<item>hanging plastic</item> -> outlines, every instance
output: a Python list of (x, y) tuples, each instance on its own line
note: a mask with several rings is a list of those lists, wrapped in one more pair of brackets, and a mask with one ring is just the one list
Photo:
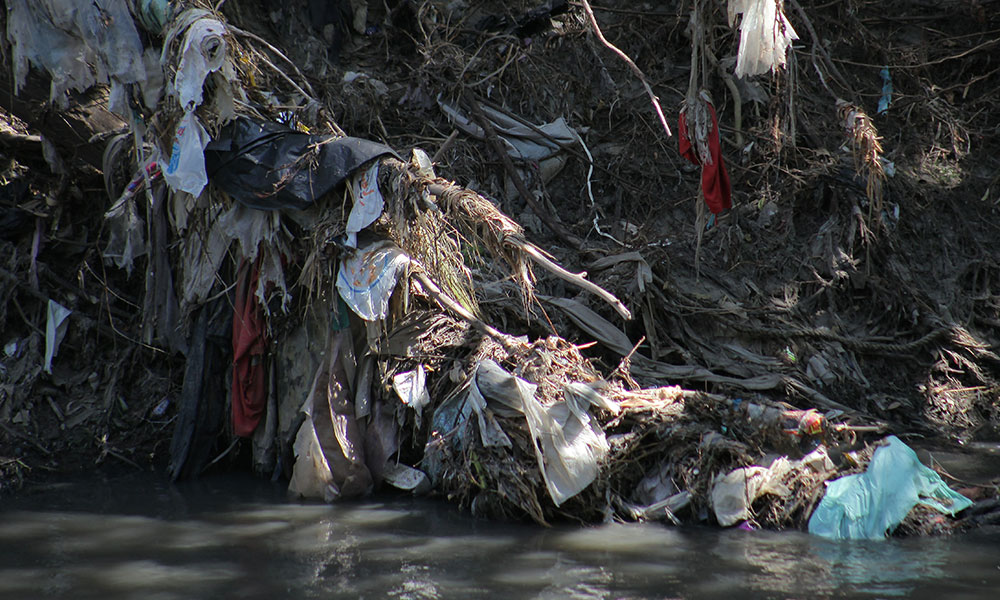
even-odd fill
[(363, 165), (375, 158), (395, 153), (387, 146), (361, 138), (345, 137), (333, 139), (323, 136), (305, 134), (276, 123), (240, 117), (221, 130), (217, 138), (208, 145), (205, 154), (208, 174), (213, 183), (245, 206), (262, 210), (305, 209), (342, 182)]

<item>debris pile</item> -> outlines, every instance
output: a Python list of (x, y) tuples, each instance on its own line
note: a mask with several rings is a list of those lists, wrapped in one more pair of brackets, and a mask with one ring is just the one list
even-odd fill
[[(675, 94), (683, 162), (670, 158), (677, 180), (662, 187), (694, 200), (694, 232), (664, 235), (621, 198), (641, 190), (637, 172), (662, 165), (669, 126), (640, 131), (654, 162), (628, 166), (625, 142), (595, 136), (594, 110), (611, 118), (614, 104), (627, 104), (629, 119), (650, 110), (642, 92), (623, 92), (638, 78), (662, 118), (649, 78), (632, 60), (614, 66), (587, 35), (625, 56), (602, 32), (591, 4), (487, 3), (398, 2), (379, 8), (359, 3), (317, 29), (301, 23), (302, 44), (266, 41), (266, 24), (297, 23), (309, 2), (254, 14), (240, 3), (106, 0), (70, 10), (68, 0), (9, 1), (6, 21), (15, 96), (30, 93), (33, 77), (50, 77), (49, 102), (71, 111), (97, 89), (114, 122), (86, 140), (103, 148), (99, 162), (55, 139), (16, 106), (8, 106), (9, 139), (40, 147), (41, 162), (11, 161), (3, 190), (3, 352), (0, 388), (8, 481), (24, 476), (26, 446), (51, 458), (47, 443), (85, 424), (100, 455), (135, 465), (165, 458), (172, 478), (196, 477), (215, 467), (249, 461), (257, 472), (287, 481), (293, 496), (335, 501), (387, 488), (442, 495), (479, 515), (537, 521), (657, 520), (804, 529), (835, 537), (881, 537), (898, 526), (918, 502), (952, 516), (971, 506), (890, 432), (900, 430), (892, 408), (828, 393), (872, 387), (858, 359), (928, 351), (968, 366), (985, 391), (994, 379), (975, 365), (997, 357), (963, 326), (926, 313), (869, 318), (870, 332), (847, 326), (834, 308), (848, 294), (893, 298), (888, 283), (854, 257), (855, 247), (899, 272), (885, 240), (899, 219), (899, 199), (889, 195), (891, 170), (872, 120), (857, 105), (830, 100), (833, 129), (847, 127), (844, 156), (824, 158), (829, 179), (852, 190), (845, 208), (820, 216), (806, 263), (814, 281), (792, 285), (776, 270), (763, 288), (737, 271), (743, 253), (778, 271), (765, 238), (796, 225), (771, 194), (739, 200), (725, 162), (729, 134), (739, 141), (730, 171), (767, 178), (789, 167), (754, 163), (796, 141), (794, 30), (779, 2), (729, 1), (728, 20), (738, 56), (718, 59), (719, 42), (705, 33), (723, 20), (720, 8), (695, 1), (689, 16), (691, 61), (687, 94)], [(530, 81), (555, 82), (543, 60), (560, 54), (570, 67), (562, 94), (583, 101), (579, 109), (546, 91), (531, 96)], [(852, 503), (877, 501), (892, 509), (859, 526)], [(103, 193), (68, 183), (68, 169), (103, 176)], [(43, 163), (51, 170), (47, 200), (24, 188)], [(368, 60), (407, 46), (420, 50), (374, 69)], [(740, 112), (748, 101), (758, 115), (744, 131)], [(148, 441), (149, 447), (125, 449), (126, 435)], [(885, 473), (909, 480), (886, 490)], [(44, 314), (21, 306), (26, 301), (45, 305)], [(997, 411), (973, 418), (996, 424)], [(700, 166), (700, 181), (680, 173)], [(662, 172), (640, 185), (664, 184)]]

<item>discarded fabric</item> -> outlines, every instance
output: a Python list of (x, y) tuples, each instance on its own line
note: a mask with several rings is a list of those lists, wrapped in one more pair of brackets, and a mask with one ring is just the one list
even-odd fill
[(367, 140), (351, 137), (333, 138), (302, 133), (274, 122), (238, 117), (235, 121), (225, 126), (205, 150), (208, 178), (218, 187), (246, 206), (263, 210), (304, 209), (338, 185), (364, 164), (380, 156), (393, 154), (393, 150), (387, 146)]
[(237, 281), (232, 336), (233, 350), (232, 412), (234, 434), (241, 437), (249, 437), (258, 426), (266, 408), (268, 391), (265, 358), (267, 351), (266, 326), (258, 299), (254, 294), (259, 274), (259, 263), (244, 262), (240, 269)]
[[(713, 214), (718, 214), (732, 207), (730, 179), (722, 158), (716, 112), (713, 106), (702, 94), (693, 102), (694, 106), (688, 105), (680, 112), (678, 133), (680, 154), (691, 162), (702, 166), (702, 191), (705, 203)], [(695, 127), (688, 127), (692, 121)]]
[(846, 476), (828, 483), (826, 493), (809, 520), (809, 533), (836, 539), (882, 539), (902, 521), (914, 506), (920, 504), (952, 516), (971, 505), (972, 501), (949, 488), (937, 473), (921, 464), (915, 452), (895, 436), (888, 436), (888, 445), (877, 448), (865, 473)]

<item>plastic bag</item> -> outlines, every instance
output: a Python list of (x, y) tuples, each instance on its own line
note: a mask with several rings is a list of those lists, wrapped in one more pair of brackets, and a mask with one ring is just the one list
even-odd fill
[(337, 289), (343, 299), (356, 314), (367, 321), (375, 321), (384, 318), (388, 312), (389, 298), (395, 288), (398, 274), (409, 262), (409, 258), (397, 247), (388, 241), (377, 241), (359, 250), (342, 260), (337, 278)]
[(208, 171), (214, 185), (223, 190), (245, 206), (262, 210), (304, 209), (313, 205), (314, 201), (339, 185), (360, 167), (376, 157), (393, 154), (393, 149), (378, 143), (354, 137), (335, 138), (299, 132), (277, 123), (240, 117), (223, 128), (205, 151)]
[(200, 105), (203, 99), (203, 85), (208, 74), (221, 68), (226, 55), (226, 42), (223, 36), (226, 31), (225, 25), (216, 19), (202, 18), (190, 25), (184, 37), (182, 55), (174, 82), (174, 86), (178, 100), (184, 109), (190, 111)]
[(809, 533), (836, 539), (881, 539), (901, 522), (915, 505), (921, 504), (952, 516), (971, 505), (972, 501), (949, 488), (938, 474), (920, 463), (915, 452), (894, 436), (888, 436), (888, 445), (877, 449), (865, 473), (846, 476), (828, 483), (826, 494), (809, 520)]
[(209, 136), (193, 112), (187, 112), (178, 124), (173, 143), (169, 162), (165, 167), (161, 166), (166, 181), (172, 189), (186, 192), (194, 196), (199, 196), (208, 181), (205, 166), (204, 150), (210, 140)]
[(384, 199), (378, 187), (378, 180), (379, 162), (375, 161), (367, 170), (360, 172), (353, 178), (349, 187), (354, 203), (346, 224), (346, 232), (351, 242), (356, 241), (356, 234), (371, 224), (380, 217), (384, 208)]

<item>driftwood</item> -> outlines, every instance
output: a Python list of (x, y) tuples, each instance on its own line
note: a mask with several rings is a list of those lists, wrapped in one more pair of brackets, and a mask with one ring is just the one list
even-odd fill
[[(39, 150), (42, 137), (52, 142), (63, 161), (80, 160), (96, 169), (101, 170), (104, 144), (95, 142), (95, 138), (101, 139), (127, 125), (120, 117), (107, 109), (108, 90), (102, 86), (96, 86), (84, 93), (70, 95), (68, 109), (58, 110), (42, 99), (49, 98), (49, 79), (35, 72), (30, 73), (18, 94), (14, 93), (13, 82), (9, 75), (9, 70), (0, 70), (0, 108), (24, 122), (32, 131), (38, 134)], [(32, 139), (16, 139), (17, 144), (30, 144)]]

